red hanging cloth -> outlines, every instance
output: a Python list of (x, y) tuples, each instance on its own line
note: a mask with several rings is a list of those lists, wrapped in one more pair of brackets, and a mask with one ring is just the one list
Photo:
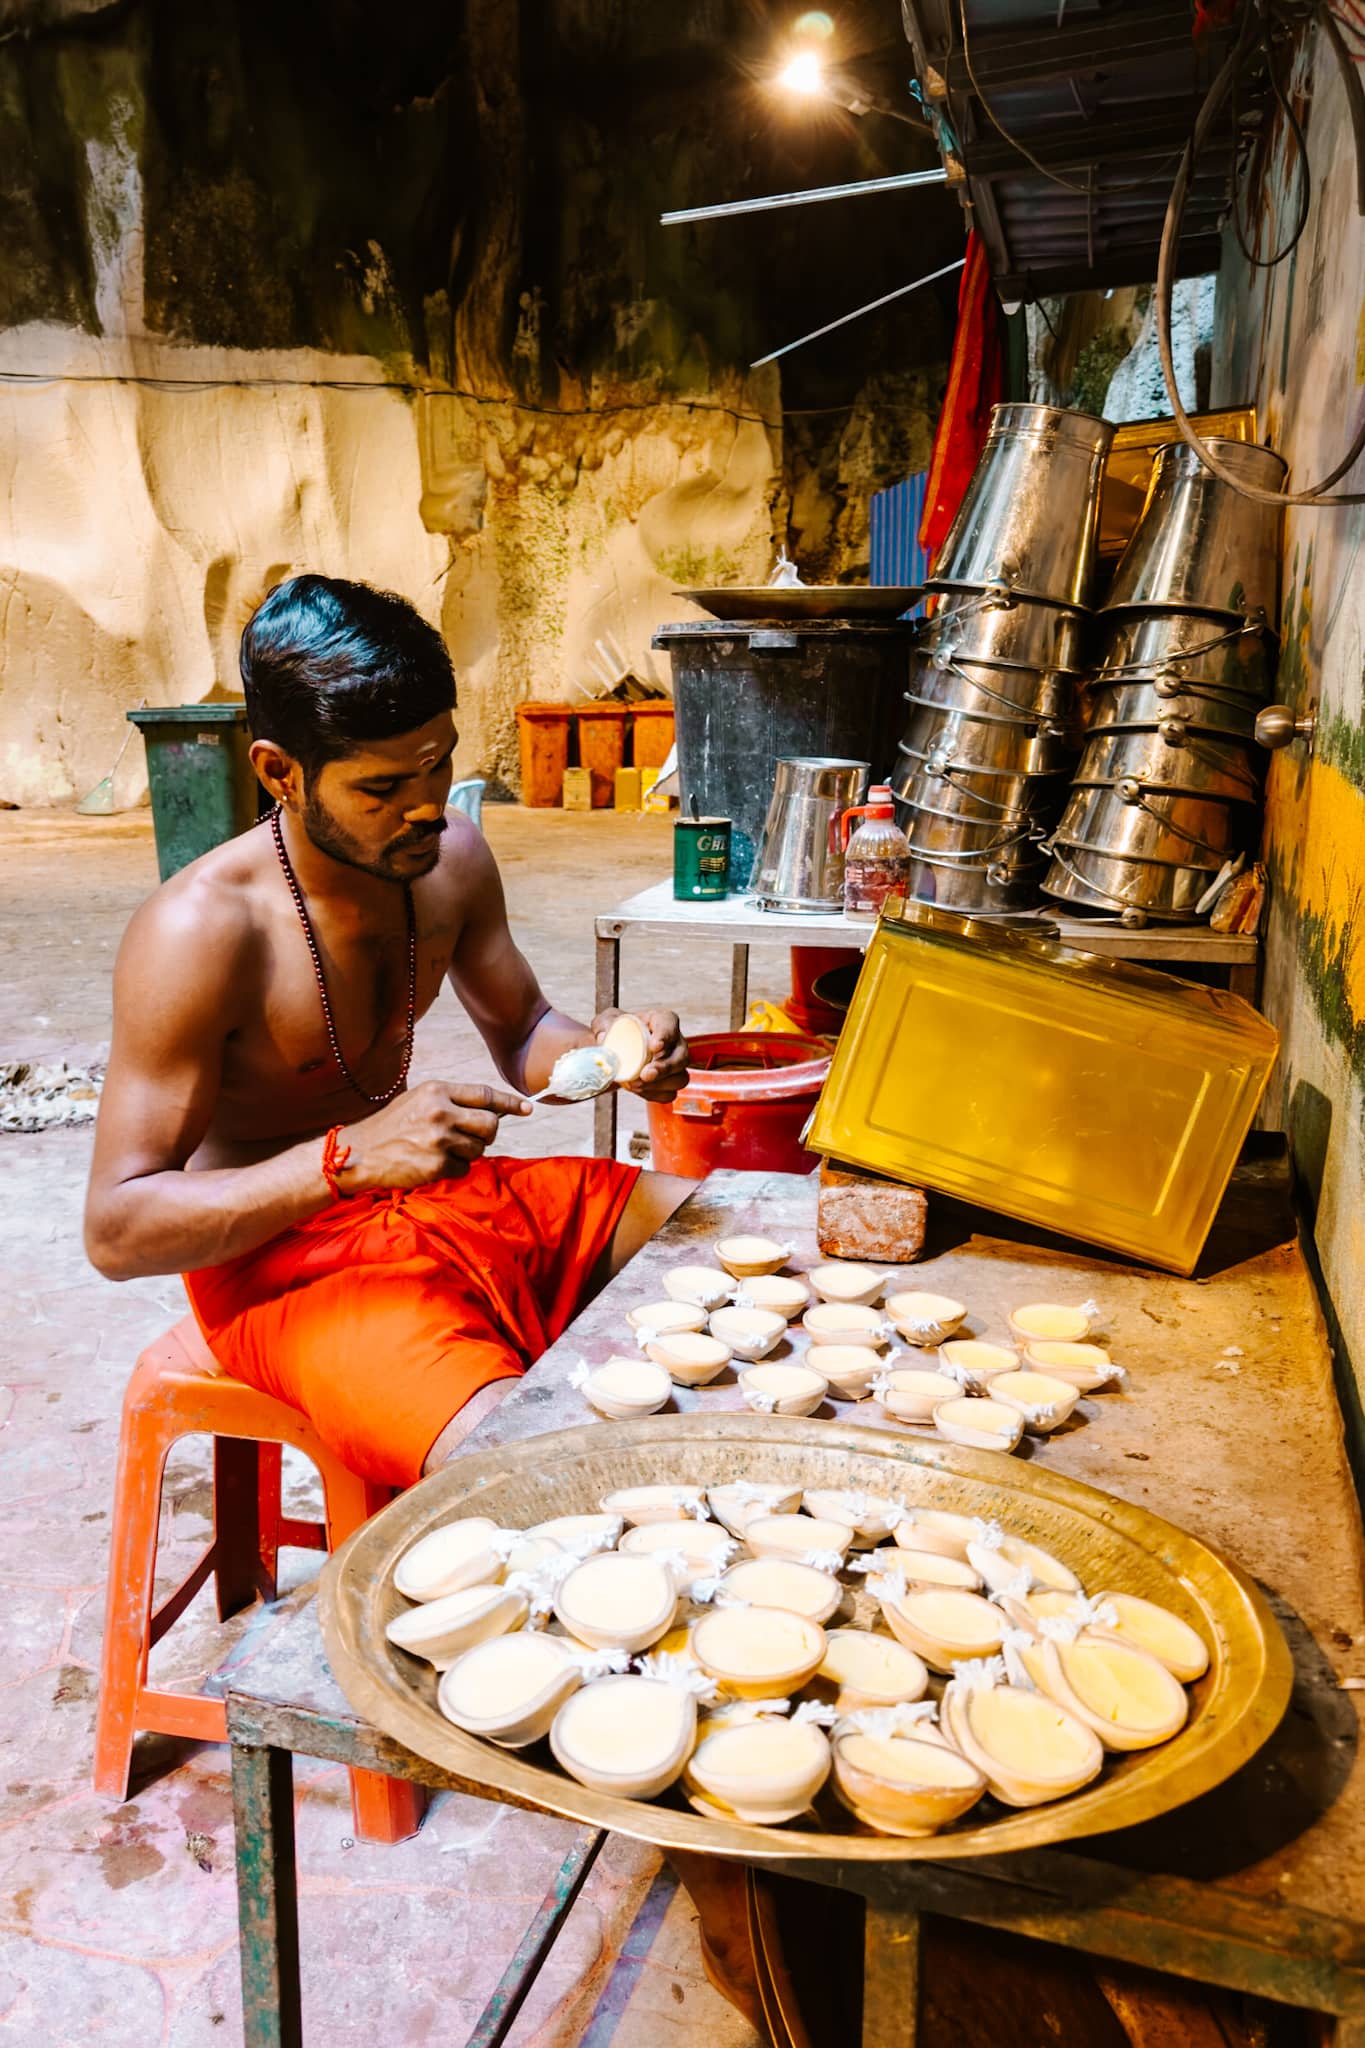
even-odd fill
[(992, 283), (986, 249), (976, 229), (970, 231), (958, 302), (958, 320), (947, 384), (928, 477), (919, 541), (931, 563), (955, 516), (987, 436), (992, 408), (1005, 397), (1006, 358), (1004, 315)]

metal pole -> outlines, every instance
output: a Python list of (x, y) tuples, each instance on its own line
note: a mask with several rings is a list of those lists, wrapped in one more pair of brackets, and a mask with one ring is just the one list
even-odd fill
[(856, 196), (938, 185), (948, 182), (946, 168), (940, 167), (928, 170), (898, 174), (882, 178), (663, 213), (659, 218), (662, 225), (687, 224), (793, 207)]
[(751, 363), (751, 368), (763, 367), (790, 352), (963, 267), (965, 263), (964, 257), (844, 315)]

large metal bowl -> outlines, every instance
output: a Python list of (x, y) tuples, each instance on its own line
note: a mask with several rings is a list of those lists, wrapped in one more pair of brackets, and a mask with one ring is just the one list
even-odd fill
[(1038, 847), (1048, 831), (1045, 822), (1030, 813), (1005, 813), (988, 821), (967, 819), (894, 798), (897, 822), (909, 841), (912, 854), (943, 861), (985, 864), (1006, 858), (1036, 860)]
[(998, 589), (945, 593), (932, 617), (916, 628), (916, 648), (931, 657), (941, 653), (951, 658), (984, 665), (1083, 673), (1089, 615), (1081, 609), (1001, 594)]
[(1012, 916), (1036, 907), (1040, 902), (1042, 882), (1049, 868), (1046, 859), (1017, 863), (1009, 859), (976, 864), (912, 856), (907, 878), (907, 896), (917, 902), (961, 914), (994, 918)]
[(1101, 731), (1143, 729), (1174, 720), (1189, 730), (1250, 742), (1254, 736), (1257, 701), (1167, 679), (1152, 682), (1132, 681), (1096, 685), (1084, 692), (1081, 711), (1087, 735)]
[(1094, 679), (1096, 685), (1145, 680), (1168, 686), (1172, 694), (1182, 684), (1229, 693), (1261, 702), (1269, 695), (1275, 679), (1275, 645), (1259, 614), (1252, 623), (1241, 617), (1230, 622), (1183, 610), (1151, 610), (1106, 617)]
[(1068, 786), (1075, 759), (1070, 753), (1047, 773), (984, 767), (941, 761), (904, 739), (899, 745), (891, 786), (908, 800), (920, 801), (960, 815), (987, 817), (1004, 810), (1035, 809), (1050, 802)]
[(1140, 924), (1150, 920), (1190, 923), (1212, 881), (1210, 870), (1110, 856), (1097, 850), (1053, 841), (1051, 862), (1041, 887), (1047, 896), (1073, 907), (1106, 912), (1128, 923)]
[(1078, 677), (1067, 671), (984, 665), (942, 653), (930, 655), (913, 652), (910, 663), (910, 701), (960, 710), (980, 717), (1014, 721), (1022, 718), (1065, 724), (1075, 717)]
[(1256, 814), (1249, 805), (1184, 795), (1137, 790), (1131, 795), (1121, 794), (1117, 787), (1074, 787), (1053, 838), (1062, 846), (1083, 847), (1103, 856), (1216, 872), (1230, 856), (1241, 851)]
[(948, 533), (935, 555), (928, 587), (935, 590), (1003, 585), (1016, 594), (1077, 608), (1089, 603), (1094, 577), (1101, 483), (1115, 428), (1102, 419), (1044, 404), (1008, 403), (994, 407), (987, 440)]
[[(1229, 617), (1260, 611), (1268, 620), (1277, 617), (1282, 509), (1252, 500), (1207, 470), (1197, 453), (1181, 439), (1159, 448), (1141, 515), (1117, 567), (1102, 609), (1167, 607), (1179, 611), (1207, 610)], [(1279, 455), (1259, 445), (1218, 437), (1207, 444), (1222, 466), (1243, 481), (1268, 491), (1283, 491), (1287, 465)]]
[[(1225, 1780), (1267, 1740), (1284, 1712), (1292, 1685), (1289, 1651), (1266, 1602), (1251, 1579), (1198, 1539), (1127, 1502), (1018, 1459), (851, 1424), (724, 1412), (599, 1424), (463, 1455), (401, 1496), (355, 1533), (323, 1568), (320, 1608), (327, 1657), (352, 1707), (368, 1721), (478, 1794), (579, 1820), (664, 1847), (763, 1858), (886, 1862), (993, 1854), (1111, 1831), (1170, 1811)], [(745, 1479), (874, 1490), (916, 1503), (992, 1517), (1067, 1561), (1090, 1590), (1125, 1590), (1158, 1601), (1195, 1626), (1211, 1649), (1210, 1670), (1190, 1691), (1190, 1716), (1182, 1732), (1160, 1748), (1108, 1758), (1101, 1779), (1071, 1798), (1030, 1810), (977, 1809), (942, 1834), (911, 1840), (865, 1833), (838, 1804), (824, 1801), (809, 1823), (772, 1829), (700, 1815), (675, 1794), (647, 1803), (589, 1791), (548, 1763), (546, 1751), (506, 1752), (455, 1729), (437, 1711), (435, 1674), (387, 1642), (384, 1626), (405, 1604), (392, 1586), (395, 1563), (413, 1541), (450, 1519), (477, 1513), (520, 1528), (554, 1515), (595, 1510), (604, 1495), (620, 1486), (654, 1482), (709, 1487)]]
[(1133, 780), (1154, 791), (1187, 792), (1196, 796), (1254, 803), (1260, 800), (1260, 753), (1252, 744), (1224, 741), (1180, 727), (1152, 727), (1090, 734), (1075, 773), (1073, 787), (1116, 785)]
[(1009, 720), (993, 716), (984, 718), (962, 710), (920, 703), (911, 695), (909, 716), (900, 749), (908, 756), (922, 758), (929, 773), (935, 764), (999, 775), (1052, 776), (1068, 772), (1078, 751), (1062, 728), (1027, 718)]

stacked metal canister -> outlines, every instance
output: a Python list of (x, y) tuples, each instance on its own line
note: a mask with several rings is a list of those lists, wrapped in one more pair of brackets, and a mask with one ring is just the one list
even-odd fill
[[(1274, 644), (1268, 626), (1277, 615), (1279, 510), (1250, 500), (1216, 478), (1182, 441), (1160, 450), (1140, 518), (1099, 615), (1098, 668), (1085, 692), (1085, 744), (1066, 809), (1053, 838), (1044, 891), (1072, 908), (1101, 911), (1138, 926), (1150, 919), (1187, 921), (1202, 912), (1227, 865), (1252, 847), (1258, 827), (1261, 773), (1253, 726), (1275, 678)], [(1278, 492), (1286, 467), (1275, 453), (1255, 445), (1220, 439), (1209, 444), (1220, 464), (1251, 485)]]
[(918, 632), (911, 656), (910, 711), (893, 778), (897, 820), (911, 842), (910, 894), (920, 900), (979, 915), (1003, 915), (1036, 906), (1048, 865), (1043, 846), (1067, 798), (1076, 751), (1076, 704), (1086, 660), (1101, 482), (1114, 428), (1099, 418), (1044, 405), (1011, 404), (995, 407), (988, 439), (953, 526), (936, 556), (929, 588), (941, 594), (936, 612)]

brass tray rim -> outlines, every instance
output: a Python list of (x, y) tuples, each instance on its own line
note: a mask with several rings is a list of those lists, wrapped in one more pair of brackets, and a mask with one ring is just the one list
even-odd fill
[[(959, 1859), (1031, 1849), (1113, 1831), (1173, 1811), (1225, 1781), (1269, 1739), (1289, 1704), (1293, 1661), (1273, 1611), (1253, 1580), (1211, 1546), (1145, 1509), (1075, 1479), (997, 1452), (973, 1451), (855, 1423), (726, 1414), (659, 1416), (629, 1423), (592, 1423), (461, 1456), (380, 1511), (326, 1561), (318, 1600), (324, 1644), (334, 1674), (354, 1709), (385, 1734), (485, 1796), (607, 1829), (660, 1847), (734, 1856), (753, 1861), (871, 1863)], [(385, 1639), (367, 1640), (355, 1617), (374, 1618), (374, 1599), (346, 1597), (354, 1584), (380, 1585), (400, 1549), (457, 1511), (479, 1512), (485, 1485), (517, 1466), (571, 1458), (578, 1451), (622, 1453), (682, 1436), (703, 1442), (718, 1435), (771, 1451), (817, 1447), (935, 1469), (948, 1475), (1041, 1496), (1107, 1526), (1147, 1553), (1199, 1604), (1218, 1645), (1215, 1688), (1179, 1734), (1125, 1773), (1053, 1805), (1020, 1810), (977, 1826), (917, 1839), (761, 1827), (592, 1791), (566, 1775), (458, 1731), (402, 1681)], [(1220, 1653), (1229, 1640), (1238, 1648), (1236, 1660)]]
[(897, 620), (915, 607), (926, 594), (926, 586), (820, 585), (712, 587), (676, 590), (674, 594), (708, 612), (717, 622), (749, 626), (787, 622), (857, 619)]

